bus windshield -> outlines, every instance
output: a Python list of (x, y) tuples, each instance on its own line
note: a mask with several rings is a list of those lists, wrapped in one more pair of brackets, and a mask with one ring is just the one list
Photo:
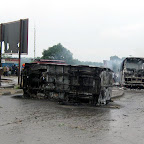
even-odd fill
[(133, 59), (135, 60), (127, 60), (126, 64), (125, 62), (125, 67), (128, 69), (136, 69), (137, 70), (144, 69), (144, 65), (143, 60), (137, 59)]

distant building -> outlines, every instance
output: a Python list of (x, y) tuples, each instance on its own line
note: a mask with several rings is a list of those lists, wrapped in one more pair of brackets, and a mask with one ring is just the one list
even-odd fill
[(18, 66), (19, 60), (18, 58), (2, 58), (2, 67), (7, 66), (12, 67), (10, 66), (14, 65)]

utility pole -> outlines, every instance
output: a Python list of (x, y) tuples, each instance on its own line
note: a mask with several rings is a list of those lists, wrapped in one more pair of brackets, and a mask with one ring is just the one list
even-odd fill
[[(2, 35), (2, 23), (1, 26), (1, 30), (0, 31), (1, 39), (0, 52), (0, 67), (2, 67), (2, 38), (3, 40)], [(0, 87), (1, 85), (1, 73), (0, 75)]]
[(36, 51), (36, 33), (35, 24), (34, 26), (34, 59), (35, 61)]

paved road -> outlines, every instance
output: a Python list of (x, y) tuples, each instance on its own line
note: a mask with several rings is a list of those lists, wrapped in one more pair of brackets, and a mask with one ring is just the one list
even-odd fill
[(123, 97), (113, 100), (115, 101), (106, 106), (101, 107), (83, 106), (74, 106), (60, 105), (56, 103), (43, 100), (22, 99), (21, 96), (0, 96), (0, 143), (3, 144), (123, 144), (144, 144), (144, 91), (126, 91)]

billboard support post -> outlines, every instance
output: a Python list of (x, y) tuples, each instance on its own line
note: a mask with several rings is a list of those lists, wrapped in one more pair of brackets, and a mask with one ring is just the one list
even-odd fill
[[(0, 36), (1, 34), (1, 40), (0, 53), (0, 67), (2, 67), (2, 23), (1, 26), (1, 31)], [(0, 87), (1, 85), (1, 73), (0, 75)]]
[(18, 76), (18, 85), (20, 85), (20, 77), (21, 73), (20, 75), (21, 71), (21, 49), (22, 45), (21, 41), (22, 27), (22, 20), (20, 20), (20, 29), (19, 42), (19, 63)]

